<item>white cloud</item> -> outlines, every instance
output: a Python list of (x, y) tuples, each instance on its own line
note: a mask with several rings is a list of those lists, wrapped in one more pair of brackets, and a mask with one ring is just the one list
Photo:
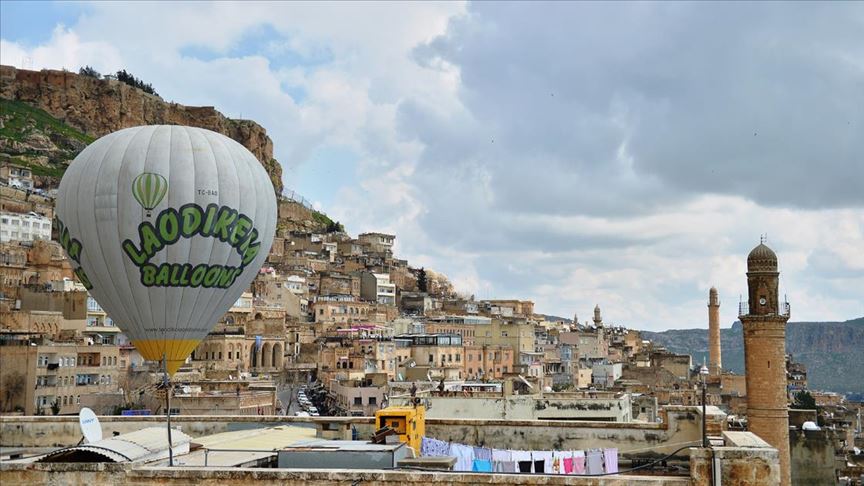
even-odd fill
[(120, 52), (110, 42), (102, 41), (83, 41), (78, 34), (62, 25), (57, 25), (53, 31), (50, 40), (44, 45), (32, 47), (4, 39), (0, 39), (0, 63), (28, 69), (65, 69), (77, 72), (81, 66), (90, 65), (96, 69), (108, 72), (115, 69), (114, 66), (120, 65)]

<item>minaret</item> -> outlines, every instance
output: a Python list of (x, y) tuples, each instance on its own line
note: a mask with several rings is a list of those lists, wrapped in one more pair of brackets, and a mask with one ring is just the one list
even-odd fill
[(709, 371), (711, 376), (719, 376), (721, 372), (722, 364), (720, 334), (720, 319), (719, 310), (720, 304), (717, 290), (714, 286), (709, 291), (708, 311), (709, 327)]
[(747, 257), (748, 302), (741, 302), (739, 317), (743, 325), (746, 374), (748, 429), (779, 450), (781, 484), (787, 486), (791, 484), (789, 425), (786, 386), (785, 353), (785, 329), (789, 316), (789, 305), (785, 302), (779, 302), (778, 294), (779, 278), (777, 255), (761, 242)]
[(601, 312), (599, 305), (596, 305), (595, 304), (593, 321), (595, 326), (599, 328), (603, 327)]

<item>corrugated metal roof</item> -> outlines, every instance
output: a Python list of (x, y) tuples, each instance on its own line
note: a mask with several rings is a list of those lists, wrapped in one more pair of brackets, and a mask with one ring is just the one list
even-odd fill
[[(279, 426), (276, 427), (225, 432), (197, 438), (194, 442), (210, 450), (206, 460), (207, 465), (211, 467), (237, 467), (270, 457), (275, 457), (278, 450), (304, 440), (314, 439), (316, 432), (315, 428), (298, 426)], [(196, 450), (178, 459), (176, 463), (186, 466), (205, 466), (205, 450)]]
[(256, 429), (221, 433), (195, 439), (195, 442), (207, 448), (218, 449), (275, 450), (305, 439), (311, 439), (316, 437), (316, 429), (312, 427), (288, 426), (280, 426), (263, 429)]
[[(55, 451), (41, 458), (38, 462), (67, 462), (78, 454), (96, 453), (114, 462), (133, 462), (151, 457), (167, 450), (168, 446), (167, 431), (166, 427), (148, 427), (138, 431), (101, 440), (93, 443), (66, 448)], [(191, 437), (178, 430), (172, 430), (172, 446), (176, 447), (191, 443)]]

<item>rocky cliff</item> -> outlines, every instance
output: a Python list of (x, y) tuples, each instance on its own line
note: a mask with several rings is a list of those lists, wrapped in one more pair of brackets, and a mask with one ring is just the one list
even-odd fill
[[(191, 107), (165, 101), (161, 98), (115, 80), (94, 78), (63, 71), (49, 70), (36, 71), (22, 70), (9, 66), (0, 66), (0, 98), (20, 102), (42, 110), (55, 119), (89, 137), (95, 138), (120, 129), (134, 126), (154, 124), (176, 124), (206, 128), (223, 134), (241, 143), (255, 155), (268, 172), (277, 195), (282, 193), (281, 167), (273, 157), (273, 144), (265, 129), (253, 121), (231, 119), (224, 116), (213, 107)], [(4, 104), (4, 118), (9, 115)], [(34, 140), (39, 144), (45, 140)]]
[[(790, 322), (787, 326), (786, 339), (787, 353), (792, 355), (795, 361), (806, 364), (808, 372), (808, 386), (813, 389), (858, 394), (864, 393), (864, 367), (860, 367), (860, 355), (864, 345), (864, 317), (843, 322)], [(703, 357), (707, 358), (708, 333), (707, 326), (703, 329), (670, 330), (658, 333), (642, 331), (643, 337), (668, 348), (672, 352), (692, 354), (694, 363), (702, 363)], [(739, 373), (744, 373), (743, 330), (741, 322), (735, 322), (731, 328), (721, 329), (722, 361), (725, 369)]]

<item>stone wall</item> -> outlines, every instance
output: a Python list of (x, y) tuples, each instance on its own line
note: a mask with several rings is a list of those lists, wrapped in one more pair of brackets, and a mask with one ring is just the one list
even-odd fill
[[(623, 459), (659, 457), (683, 446), (699, 444), (701, 437), (701, 416), (695, 407), (670, 407), (664, 412), (667, 416), (664, 424), (561, 421), (536, 420), (532, 421), (458, 419), (426, 419), (426, 434), (432, 437), (472, 445), (483, 445), (492, 447), (548, 450), (553, 449), (585, 449), (599, 447), (617, 447)], [(352, 425), (363, 439), (372, 435), (374, 425), (372, 417), (288, 417), (266, 416), (181, 416), (172, 417), (172, 424), (194, 438), (221, 432), (287, 424), (315, 424), (321, 436), (350, 439)], [(77, 443), (81, 436), (76, 416), (48, 417), (7, 417), (0, 417), (0, 445), (22, 447), (68, 446)], [(141, 417), (104, 416), (100, 418), (105, 436), (110, 436), (113, 432), (126, 433), (157, 424), (165, 424), (163, 416)], [(709, 416), (709, 421), (725, 422), (721, 417)], [(686, 458), (686, 451), (678, 454)]]
[[(774, 486), (780, 484), (781, 477), (778, 451), (753, 433), (747, 432), (723, 432), (724, 446), (705, 449), (693, 447), (690, 451), (690, 464), (691, 486), (707, 486), (717, 484), (725, 486)], [(713, 480), (715, 465), (719, 467), (719, 484)]]
[(835, 444), (844, 438), (839, 432), (824, 428), (823, 430), (790, 430), (790, 447), (792, 484), (834, 484), (836, 475), (835, 466)]
[(87, 486), (107, 484), (136, 486), (157, 484), (162, 485), (244, 486), (252, 483), (264, 486), (320, 486), (361, 484), (365, 486), (444, 485), (458, 485), (462, 486), (500, 484), (598, 486), (690, 486), (690, 478), (684, 477), (615, 476), (594, 478), (590, 477), (502, 474), (459, 473), (397, 470), (307, 470), (285, 469), (213, 468), (202, 469), (192, 468), (165, 468), (131, 467), (120, 464), (4, 464), (0, 465), (0, 482), (4, 485), (29, 485), (33, 484), (75, 486)]
[(455, 396), (433, 396), (428, 398), (432, 405), (427, 412), (427, 418), (445, 419), (464, 417), (471, 417), (496, 420), (562, 420), (566, 419), (573, 420), (627, 422), (631, 420), (631, 411), (630, 394), (625, 394), (617, 398), (613, 397), (589, 398), (585, 397), (559, 397), (550, 393), (550, 397), (524, 396), (493, 396), (486, 398), (471, 397), (466, 398), (459, 394)]

